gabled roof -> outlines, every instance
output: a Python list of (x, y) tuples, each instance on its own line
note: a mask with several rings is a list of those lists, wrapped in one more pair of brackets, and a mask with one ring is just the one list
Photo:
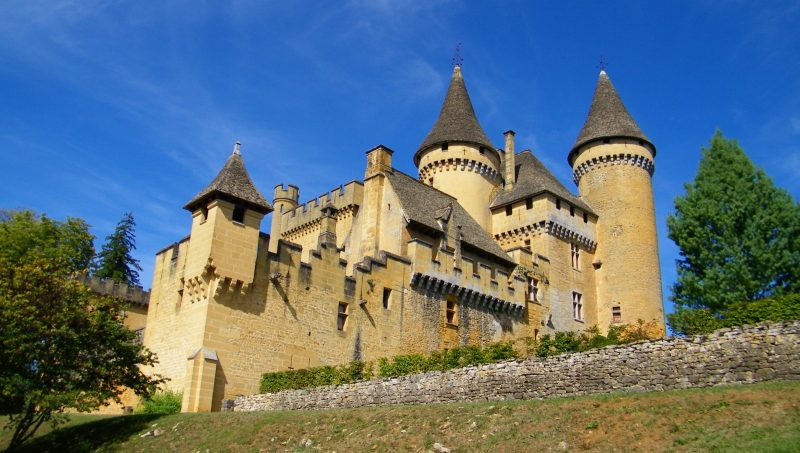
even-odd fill
[(420, 153), (429, 147), (447, 142), (463, 142), (475, 144), (492, 150), (496, 150), (477, 120), (461, 71), (460, 66), (456, 65), (454, 69), (446, 96), (439, 115), (433, 127), (421, 144), (414, 156), (415, 165), (419, 165)]
[(571, 163), (575, 153), (580, 146), (592, 141), (605, 138), (631, 138), (641, 140), (650, 145), (655, 153), (655, 148), (646, 136), (641, 130), (624, 105), (605, 71), (601, 71), (587, 118), (569, 154), (568, 159)]
[(594, 212), (586, 202), (574, 195), (556, 179), (548, 169), (534, 156), (530, 150), (525, 150), (515, 155), (515, 163), (516, 183), (510, 191), (500, 192), (490, 205), (492, 209), (546, 192), (557, 196), (587, 212), (594, 214)]
[(447, 222), (461, 227), (462, 242), (493, 257), (506, 265), (511, 266), (516, 265), (493, 239), (465, 210), (454, 197), (422, 183), (412, 177), (396, 170), (392, 173), (388, 172), (384, 173), (396, 194), (409, 221), (445, 234), (437, 218), (447, 217)]
[(273, 209), (271, 205), (263, 196), (254, 185), (245, 167), (239, 148), (238, 141), (232, 153), (216, 177), (206, 188), (202, 190), (185, 205), (184, 209), (191, 211), (211, 199), (218, 198), (226, 199), (233, 202), (240, 202), (249, 208), (264, 214), (271, 212)]

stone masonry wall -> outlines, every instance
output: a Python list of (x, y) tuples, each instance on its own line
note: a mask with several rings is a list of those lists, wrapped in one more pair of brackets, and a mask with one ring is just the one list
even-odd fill
[(605, 348), (582, 353), (566, 354), (546, 359), (532, 358), (469, 367), (443, 372), (435, 372), (334, 386), (239, 397), (234, 402), (234, 411), (318, 409), (400, 404), (444, 403), (449, 402), (547, 398), (624, 391), (651, 391), (776, 380), (800, 379), (800, 321), (796, 321), (718, 330), (710, 335), (685, 338), (673, 338)]

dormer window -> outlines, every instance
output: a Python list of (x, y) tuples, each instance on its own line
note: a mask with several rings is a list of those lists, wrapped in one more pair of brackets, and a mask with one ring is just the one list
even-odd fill
[(244, 223), (245, 208), (243, 206), (237, 205), (234, 208), (232, 216), (232, 220), (233, 222)]

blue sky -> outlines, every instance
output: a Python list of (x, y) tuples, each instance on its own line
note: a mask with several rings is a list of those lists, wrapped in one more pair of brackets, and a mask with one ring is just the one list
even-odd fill
[(4, 170), (0, 190), (0, 208), (30, 208), (60, 219), (70, 215), (87, 219), (100, 244), (126, 210), (135, 214), (143, 286), (150, 287), (155, 251), (188, 234), (191, 215), (180, 207), (213, 178), (238, 140), (253, 180), (269, 200), (276, 183), (296, 183), (304, 201), (363, 175), (366, 150), (381, 143), (395, 150), (394, 166), (416, 175), (411, 157), (435, 120), (449, 80), (455, 43), (463, 42), (463, 71), (479, 119), (496, 146), (503, 146), (502, 131), (515, 129), (518, 150), (529, 148), (573, 191), (566, 156), (586, 116), (597, 77), (599, 56), (606, 56), (608, 73), (631, 113), (658, 149), (654, 182), (666, 300), (679, 251), (666, 236), (665, 220), (684, 184), (694, 177), (702, 147), (717, 128), (739, 141), (752, 159), (797, 200), (800, 193), (800, 26), (800, 1), (660, 1), (482, 2), (381, 0), (323, 1), (198, 1), (5, 0), (0, 8), (0, 149)]

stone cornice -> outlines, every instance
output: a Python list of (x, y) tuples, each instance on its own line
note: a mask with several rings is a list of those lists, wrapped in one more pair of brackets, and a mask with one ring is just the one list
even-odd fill
[(613, 165), (628, 165), (642, 168), (648, 172), (652, 176), (654, 172), (654, 163), (652, 159), (641, 155), (633, 154), (627, 154), (619, 153), (596, 157), (589, 159), (574, 167), (573, 176), (573, 180), (576, 185), (580, 182), (581, 177), (593, 169)]
[(564, 240), (581, 244), (588, 250), (593, 252), (596, 248), (597, 242), (565, 226), (559, 224), (553, 221), (547, 221), (543, 221), (518, 227), (498, 233), (494, 235), (495, 240), (502, 241), (518, 236), (525, 235), (548, 234)]
[(449, 158), (432, 161), (419, 170), (420, 180), (424, 182), (430, 175), (446, 171), (465, 171), (474, 172), (486, 177), (491, 180), (499, 183), (502, 179), (498, 171), (489, 165), (472, 159), (460, 158)]

